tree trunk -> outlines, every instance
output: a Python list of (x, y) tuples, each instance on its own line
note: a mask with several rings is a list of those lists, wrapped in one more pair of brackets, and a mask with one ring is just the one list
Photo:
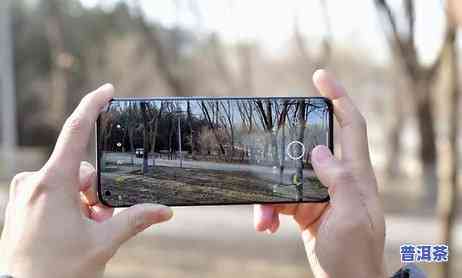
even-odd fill
[(1, 137), (2, 151), (4, 155), (3, 161), (7, 162), (0, 166), (0, 167), (4, 166), (6, 176), (12, 176), (16, 170), (16, 165), (15, 154), (17, 143), (16, 109), (14, 71), (14, 62), (13, 43), (11, 17), (11, 0), (0, 1), (0, 65), (2, 65), (2, 69), (0, 72), (0, 95), (1, 99), (0, 103), (1, 107), (0, 111), (1, 123)]
[(191, 109), (190, 101), (187, 101), (187, 114), (189, 126), (190, 138), (191, 156), (191, 157), (194, 161), (195, 158), (194, 153), (195, 145), (193, 129), (193, 123)]
[[(254, 65), (254, 60), (255, 55), (252, 54), (252, 48), (244, 46), (240, 48), (241, 68), (241, 75), (243, 80), (242, 89), (245, 95), (251, 96), (255, 94)], [(250, 141), (249, 143), (248, 150), (250, 153), (249, 158), (250, 162), (254, 162), (256, 160), (255, 151), (255, 143), (254, 136), (252, 136), (253, 128), (253, 102), (249, 101), (246, 101), (242, 104), (245, 111), (248, 104), (248, 137)]]
[(393, 121), (390, 128), (388, 137), (389, 141), (387, 162), (386, 169), (387, 176), (392, 179), (400, 176), (401, 172), (401, 161), (402, 157), (401, 152), (401, 138), (403, 134), (404, 116), (404, 112), (402, 106), (402, 99), (397, 95), (393, 97), (393, 102), (394, 114)]
[(148, 171), (148, 164), (149, 144), (149, 138), (148, 123), (149, 123), (146, 104), (142, 102), (141, 105), (141, 109), (143, 121), (143, 160), (142, 173), (143, 175), (147, 173)]
[(278, 134), (280, 130), (281, 132), (280, 152), (279, 157), (279, 181), (281, 185), (282, 185), (284, 181), (283, 177), (284, 171), (284, 166), (286, 150), (286, 121), (288, 110), (288, 101), (285, 101), (279, 118), (277, 124), (277, 126)]
[(128, 133), (130, 149), (131, 163), (131, 165), (134, 165), (134, 160), (135, 150), (133, 136), (134, 138), (134, 127), (130, 126), (128, 128)]
[[(456, 34), (455, 27), (449, 31), (453, 32), (446, 43), (448, 44), (447, 51), (447, 60), (450, 78), (449, 95), (446, 110), (448, 114), (448, 121), (447, 146), (442, 155), (441, 165), (443, 174), (440, 185), (440, 195), (438, 201), (438, 212), (441, 223), (441, 242), (451, 247), (455, 246), (454, 237), (454, 226), (458, 204), (458, 179), (459, 159), (458, 161), (459, 148), (457, 140), (459, 132), (459, 106), (460, 98), (458, 58)], [(446, 264), (441, 264), (441, 269), (442, 277), (448, 278), (453, 276), (451, 274), (453, 260), (448, 260)]]
[(414, 90), (416, 92), (420, 95), (417, 101), (417, 122), (418, 132), (421, 144), (420, 151), (420, 155), (422, 166), (422, 172), (423, 184), (425, 192), (425, 203), (429, 204), (431, 208), (435, 208), (438, 194), (437, 165), (437, 160), (436, 137), (434, 125), (433, 104), (431, 98), (431, 93), (430, 93), (432, 85), (428, 79), (418, 81)]
[(173, 160), (173, 151), (174, 153), (173, 146), (173, 139), (174, 127), (174, 123), (173, 119), (174, 119), (170, 114), (169, 129), (168, 136), (168, 140), (169, 158), (171, 160)]
[(279, 183), (282, 185), (284, 182), (283, 176), (284, 174), (284, 166), (286, 147), (286, 138), (285, 115), (284, 113), (282, 121), (279, 125), (280, 129), (282, 127), (281, 145), (280, 150), (281, 150), (279, 160), (280, 160), (279, 165)]
[(269, 139), (267, 135), (265, 135), (264, 139), (265, 143), (264, 141), (263, 159), (265, 162), (269, 160), (268, 159), (269, 154), (268, 156), (269, 143)]
[(153, 131), (151, 135), (151, 142), (152, 140), (151, 148), (151, 152), (153, 156), (153, 168), (155, 165), (155, 149), (157, 141), (158, 129), (159, 123), (161, 120), (163, 109), (164, 108), (162, 104), (163, 103), (161, 103), (157, 116), (154, 121), (155, 121), (152, 128)]
[(138, 5), (138, 19), (139, 25), (147, 44), (148, 48), (154, 54), (152, 55), (153, 61), (159, 73), (165, 81), (172, 94), (179, 96), (187, 95), (187, 91), (183, 85), (181, 77), (175, 71), (175, 63), (178, 59), (178, 54), (176, 50), (179, 47), (176, 45), (177, 41), (176, 39), (171, 49), (169, 49), (163, 45), (161, 37), (161, 31), (157, 25), (149, 25), (146, 21), (144, 16), (141, 11), (141, 9)]
[(148, 171), (148, 159), (149, 151), (148, 153), (149, 143), (148, 145), (149, 139), (149, 134), (147, 130), (147, 126), (144, 126), (144, 130), (143, 132), (144, 136), (143, 148), (143, 167), (142, 171), (143, 175), (147, 173)]
[(58, 128), (61, 124), (66, 115), (67, 109), (67, 104), (68, 84), (70, 75), (69, 70), (72, 60), (72, 56), (66, 51), (63, 26), (63, 20), (60, 7), (61, 3), (57, 0), (47, 0), (48, 18), (46, 28), (47, 39), (50, 46), (51, 56), (51, 81), (51, 96), (49, 97), (50, 105), (50, 121), (53, 127)]
[(272, 155), (272, 159), (275, 167), (276, 166), (277, 166), (279, 161), (279, 157), (278, 153), (279, 153), (277, 140), (277, 136), (276, 131), (272, 130), (271, 133), (271, 139)]
[(422, 176), (425, 193), (425, 203), (430, 205), (432, 209), (436, 203), (438, 190), (437, 169), (437, 158), (436, 139), (434, 117), (432, 109), (432, 105), (431, 92), (435, 74), (438, 72), (443, 56), (444, 46), (433, 63), (428, 66), (419, 62), (415, 39), (415, 2), (410, 0), (405, 2), (404, 17), (403, 23), (407, 24), (407, 30), (401, 32), (398, 21), (390, 5), (384, 0), (378, 0), (376, 3), (378, 10), (382, 12), (389, 24), (390, 32), (388, 37), (391, 48), (406, 72), (412, 87), (412, 95), (414, 100), (416, 100), (416, 111), (418, 134), (421, 143), (420, 154), (419, 154), (422, 166)]
[[(219, 147), (220, 151), (224, 158), (226, 156), (226, 152), (217, 133), (216, 126), (213, 122), (209, 112), (204, 102), (201, 102), (201, 106), (204, 116), (206, 119), (209, 125), (209, 128), (212, 132), (213, 133)], [(211, 110), (214, 111), (214, 109)], [(217, 113), (218, 115), (218, 110)], [(214, 113), (212, 116), (213, 117)]]
[[(306, 105), (304, 99), (298, 102), (299, 107), (298, 111), (297, 134), (297, 140), (303, 144), (304, 142), (305, 125), (306, 121), (305, 117)], [(302, 201), (303, 197), (303, 178), (304, 180), (303, 173), (304, 163), (303, 158), (296, 161), (297, 164), (296, 169), (295, 180), (297, 192), (297, 201)], [(302, 153), (302, 147), (298, 144), (296, 144), (296, 153)]]
[(249, 102), (249, 127), (248, 134), (250, 138), (250, 148), (249, 146), (250, 152), (250, 158), (249, 156), (250, 162), (255, 162), (256, 160), (256, 156), (255, 149), (256, 151), (255, 144), (255, 136), (253, 136), (253, 128), (254, 122), (253, 117), (254, 113), (253, 111), (253, 107), (252, 103)]

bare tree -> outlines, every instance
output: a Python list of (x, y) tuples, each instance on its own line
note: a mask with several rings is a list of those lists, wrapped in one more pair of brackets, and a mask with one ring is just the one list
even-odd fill
[[(154, 63), (160, 74), (165, 81), (169, 90), (170, 90), (173, 95), (182, 96), (188, 95), (188, 90), (185, 85), (183, 80), (176, 69), (178, 60), (178, 46), (173, 44), (173, 47), (167, 48), (163, 42), (161, 36), (161, 29), (157, 24), (149, 25), (146, 20), (139, 3), (137, 3), (138, 19), (139, 26), (147, 45), (153, 54), (152, 57)], [(175, 43), (179, 43), (177, 39), (178, 34), (175, 34)]]
[(246, 143), (248, 147), (247, 152), (249, 152), (249, 157), (250, 161), (254, 161), (256, 160), (255, 151), (255, 139), (253, 135), (252, 134), (254, 131), (254, 118), (253, 120), (254, 115), (253, 110), (254, 112), (253, 104), (248, 101), (244, 100), (238, 102), (237, 105), (241, 120), (242, 124), (246, 128), (247, 132), (247, 139), (248, 141)]
[(281, 112), (278, 117), (277, 124), (277, 128), (278, 132), (281, 131), (280, 153), (279, 158), (279, 178), (280, 184), (283, 184), (284, 164), (286, 152), (286, 119), (288, 114), (289, 108), (289, 101), (285, 100), (283, 104), (283, 108)]
[[(300, 100), (297, 105), (298, 107), (297, 112), (298, 110), (297, 133), (297, 140), (300, 142), (304, 142), (306, 121), (306, 105), (305, 100)], [(304, 162), (302, 157), (301, 159), (297, 160), (296, 172), (294, 180), (295, 180), (297, 192), (297, 201), (302, 201), (303, 197), (303, 188), (304, 178), (303, 174)], [(296, 149), (297, 147), (296, 153), (302, 153), (303, 151), (300, 145), (296, 143)]]
[[(321, 46), (321, 52), (319, 56), (315, 58), (308, 52), (307, 44), (300, 31), (298, 22), (298, 18), (295, 18), (294, 23), (294, 38), (304, 70), (302, 72), (303, 76), (307, 71), (310, 74), (317, 69), (328, 65), (332, 55), (332, 32), (326, 0), (320, 0), (321, 12), (325, 27), (325, 31)], [(309, 111), (310, 104), (305, 104), (305, 101), (300, 101), (297, 108), (298, 112), (298, 121), (296, 133), (297, 138), (300, 142), (304, 142), (305, 123), (306, 123), (305, 115), (307, 114), (307, 105)], [(297, 199), (302, 201), (303, 195), (303, 172), (304, 162), (301, 158), (297, 163), (297, 170), (294, 178), (297, 188)], [(308, 83), (309, 89), (313, 86), (311, 82)], [(303, 122), (303, 126), (298, 126), (302, 124)], [(309, 77), (307, 80), (311, 80)], [(297, 148), (301, 146), (297, 146)]]
[(100, 160), (102, 169), (105, 169), (107, 160), (106, 157), (106, 151), (110, 151), (111, 149), (109, 146), (109, 141), (112, 135), (112, 132), (114, 124), (114, 117), (115, 113), (117, 113), (113, 107), (112, 106), (109, 114), (108, 112), (106, 116), (101, 118), (100, 123), (100, 128), (101, 132), (99, 136), (99, 142), (102, 146), (101, 151), (102, 149)]
[(402, 104), (403, 100), (400, 95), (402, 88), (397, 84), (395, 88), (396, 91), (391, 100), (392, 106), (392, 110), (393, 118), (388, 129), (388, 141), (386, 173), (389, 178), (393, 178), (398, 177), (402, 173), (401, 168), (401, 157), (402, 145), (401, 140), (405, 121), (403, 105)]
[(230, 100), (228, 100), (225, 105), (225, 101), (218, 101), (221, 105), (221, 110), (224, 112), (219, 115), (221, 125), (222, 125), (227, 136), (229, 140), (230, 147), (231, 149), (228, 155), (228, 159), (232, 160), (232, 159), (234, 155), (235, 148), (234, 135), (235, 132), (234, 127), (234, 115)]
[(193, 124), (193, 119), (191, 109), (191, 105), (189, 100), (185, 103), (187, 103), (187, 120), (189, 124), (189, 128), (190, 138), (189, 137), (190, 143), (189, 141), (191, 148), (191, 157), (194, 161), (195, 157), (194, 153), (196, 146), (196, 142), (194, 137), (195, 135), (193, 131), (194, 131)]
[(255, 101), (256, 109), (259, 113), (260, 119), (265, 131), (269, 136), (265, 142), (264, 151), (264, 156), (267, 160), (268, 147), (271, 146), (271, 153), (273, 161), (277, 164), (278, 162), (278, 154), (277, 133), (276, 135), (277, 130), (274, 130), (275, 121), (277, 117), (274, 113), (276, 104), (270, 98), (264, 101), (260, 100)]
[(219, 77), (223, 83), (225, 88), (225, 95), (239, 95), (239, 85), (235, 77), (233, 74), (228, 61), (226, 53), (223, 48), (225, 47), (220, 43), (218, 35), (213, 34), (210, 39), (210, 44), (212, 51), (213, 58), (218, 74), (219, 72)]
[(143, 175), (147, 173), (148, 172), (148, 168), (149, 140), (149, 123), (148, 106), (146, 102), (142, 102), (141, 101), (140, 106), (143, 122), (143, 156), (142, 173)]
[(67, 50), (64, 36), (65, 32), (64, 27), (64, 20), (61, 8), (62, 2), (58, 0), (47, 0), (45, 1), (48, 17), (46, 27), (46, 34), (50, 47), (52, 63), (51, 72), (51, 96), (49, 97), (50, 103), (50, 122), (52, 126), (57, 127), (60, 125), (65, 117), (67, 109), (67, 94), (70, 76), (70, 68), (73, 62), (73, 57)]
[(0, 3), (0, 63), (2, 66), (0, 73), (1, 121), (1, 137), (2, 149), (4, 156), (5, 166), (7, 176), (13, 175), (16, 167), (15, 162), (15, 154), (17, 142), (16, 109), (14, 70), (14, 62), (13, 43), (11, 17), (11, 0), (7, 0)]
[[(294, 36), (295, 42), (299, 55), (301, 61), (304, 69), (306, 69), (301, 72), (304, 76), (306, 72), (309, 76), (315, 70), (319, 68), (324, 67), (328, 64), (332, 54), (332, 34), (330, 21), (328, 11), (326, 0), (320, 0), (321, 10), (323, 21), (325, 28), (325, 32), (322, 40), (321, 51), (320, 55), (316, 58), (311, 55), (308, 50), (307, 44), (305, 39), (302, 35), (300, 31), (298, 17), (294, 17)], [(312, 87), (312, 83), (310, 81), (308, 86)], [(311, 78), (307, 78), (307, 80), (311, 80)]]
[(138, 116), (137, 112), (137, 108), (135, 103), (129, 103), (127, 109), (127, 121), (126, 126), (127, 134), (129, 141), (129, 147), (131, 154), (131, 163), (133, 166), (134, 162), (134, 158), (136, 151), (134, 144), (134, 138), (137, 125), (137, 116)]
[[(162, 113), (165, 105), (163, 101), (161, 101), (160, 104), (160, 106), (158, 110), (156, 115), (152, 115), (151, 117), (150, 126), (151, 130), (150, 134), (151, 140), (151, 151), (153, 155), (154, 156), (156, 144), (156, 139), (157, 141), (159, 123), (160, 123), (162, 117)], [(152, 112), (153, 114), (156, 112)]]
[[(216, 120), (214, 124), (213, 118), (213, 114), (212, 117), (205, 101), (201, 101), (200, 105), (205, 118), (208, 123), (210, 131), (212, 132), (219, 146), (219, 150), (224, 157), (226, 154), (225, 148), (221, 142), (221, 139), (217, 132), (217, 122)], [(217, 114), (219, 113), (217, 112), (213, 112)]]
[[(447, 112), (448, 122), (447, 147), (441, 155), (441, 162), (443, 171), (440, 187), (440, 193), (438, 201), (438, 212), (442, 227), (441, 240), (449, 246), (454, 246), (455, 242), (454, 233), (454, 226), (458, 204), (458, 187), (459, 181), (458, 177), (459, 163), (459, 148), (458, 141), (460, 117), (459, 110), (460, 98), (459, 59), (457, 41), (457, 28), (454, 19), (451, 14), (448, 14), (447, 24), (448, 26), (443, 49), (444, 58), (442, 70), (448, 78), (447, 103), (445, 110)], [(453, 262), (451, 261), (441, 265), (441, 272), (443, 277), (452, 277)]]
[[(415, 39), (415, 3), (411, 0), (404, 0), (405, 28), (398, 28), (397, 18), (386, 0), (376, 0), (376, 4), (389, 26), (387, 36), (394, 54), (399, 60), (409, 79), (411, 89), (410, 93), (416, 104), (416, 113), (418, 124), (418, 130), (421, 143), (420, 154), (425, 188), (431, 205), (435, 203), (438, 195), (438, 211), (442, 226), (442, 241), (450, 245), (453, 241), (452, 231), (454, 225), (457, 201), (457, 190), (458, 150), (457, 139), (459, 128), (458, 112), (459, 96), (459, 80), (458, 57), (456, 43), (457, 27), (448, 13), (445, 34), (441, 48), (435, 61), (429, 65), (424, 65), (419, 59)], [(445, 175), (441, 180), (438, 193), (436, 136), (435, 125), (435, 117), (433, 109), (432, 95), (433, 85), (437, 77), (437, 72), (446, 69), (449, 73), (449, 88), (447, 113), (449, 118), (448, 149), (441, 155), (445, 158), (442, 166), (445, 170)], [(441, 274), (445, 277), (451, 277), (451, 269), (450, 262), (441, 265)]]
[(376, 6), (383, 16), (388, 26), (387, 36), (392, 50), (395, 56), (399, 61), (408, 77), (412, 99), (415, 100), (416, 111), (416, 115), (418, 126), (418, 134), (421, 142), (420, 153), (420, 157), (422, 164), (423, 181), (429, 204), (436, 204), (437, 188), (437, 157), (435, 125), (433, 106), (431, 97), (433, 85), (438, 70), (444, 56), (444, 48), (449, 39), (451, 32), (447, 29), (443, 45), (435, 61), (431, 65), (426, 65), (420, 61), (415, 40), (415, 4), (413, 0), (403, 0), (405, 13), (404, 20), (405, 24), (404, 28), (399, 28), (396, 16), (391, 7), (386, 0), (376, 0)]

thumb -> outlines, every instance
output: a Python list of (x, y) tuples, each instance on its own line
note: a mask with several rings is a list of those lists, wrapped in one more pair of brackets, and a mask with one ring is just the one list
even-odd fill
[(323, 145), (319, 145), (314, 148), (312, 152), (311, 157), (313, 168), (318, 178), (324, 186), (328, 187), (329, 195), (332, 203), (344, 202), (351, 203), (355, 197), (355, 190), (354, 179), (350, 171), (344, 166), (342, 162), (336, 159), (331, 152), (329, 148)]
[(128, 208), (109, 219), (104, 224), (105, 234), (109, 236), (110, 243), (114, 249), (118, 248), (125, 242), (154, 224), (164, 222), (170, 219), (173, 215), (171, 208), (162, 205), (148, 204), (140, 204)]

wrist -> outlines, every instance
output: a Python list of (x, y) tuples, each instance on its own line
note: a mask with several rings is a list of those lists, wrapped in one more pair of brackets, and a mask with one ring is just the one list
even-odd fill
[(5, 265), (0, 268), (0, 278), (4, 278), (2, 274), (6, 275), (6, 277), (10, 276), (14, 278), (21, 277), (47, 278), (51, 277), (70, 278), (90, 277), (95, 278), (103, 277), (104, 273), (105, 267), (98, 267), (98, 268), (80, 265), (77, 263), (73, 263), (65, 264), (57, 262), (51, 263), (40, 262), (36, 260), (33, 262), (28, 261), (16, 262), (7, 266)]
[(316, 278), (340, 277), (349, 278), (367, 278), (371, 277), (384, 278), (390, 278), (387, 274), (384, 255), (381, 259), (369, 261), (366, 259), (357, 260), (357, 257), (344, 258), (340, 260), (333, 259), (331, 256), (329, 260), (321, 262), (319, 256), (315, 251), (316, 240), (312, 237), (309, 241), (305, 235), (303, 238), (306, 253), (311, 270)]

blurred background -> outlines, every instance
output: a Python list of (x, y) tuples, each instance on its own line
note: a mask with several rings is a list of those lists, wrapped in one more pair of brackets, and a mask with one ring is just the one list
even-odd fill
[[(316, 68), (327, 68), (341, 80), (367, 119), (371, 153), (387, 218), (386, 263), (390, 274), (400, 267), (399, 245), (406, 243), (447, 243), (450, 249), (449, 263), (420, 265), (433, 277), (460, 277), (462, 270), (459, 260), (462, 243), (458, 201), (460, 181), (460, 69), (458, 26), (462, 17), (461, 1), (365, 0), (350, 1), (332, 0), (292, 1), (184, 0), (165, 1), (123, 0), (2, 0), (0, 4), (0, 191), (0, 210), (5, 208), (10, 177), (19, 171), (39, 169), (50, 153), (62, 124), (84, 94), (106, 82), (114, 83), (117, 96), (177, 96), (202, 95), (273, 96), (318, 95), (311, 84), (311, 75)], [(148, 230), (122, 248), (107, 268), (107, 277), (236, 277), (312, 277), (297, 229), (289, 218), (284, 218), (281, 230), (274, 236), (256, 234), (253, 229), (251, 207), (245, 206), (176, 208), (175, 221)], [(94, 147), (91, 143), (87, 159), (94, 162)]]

